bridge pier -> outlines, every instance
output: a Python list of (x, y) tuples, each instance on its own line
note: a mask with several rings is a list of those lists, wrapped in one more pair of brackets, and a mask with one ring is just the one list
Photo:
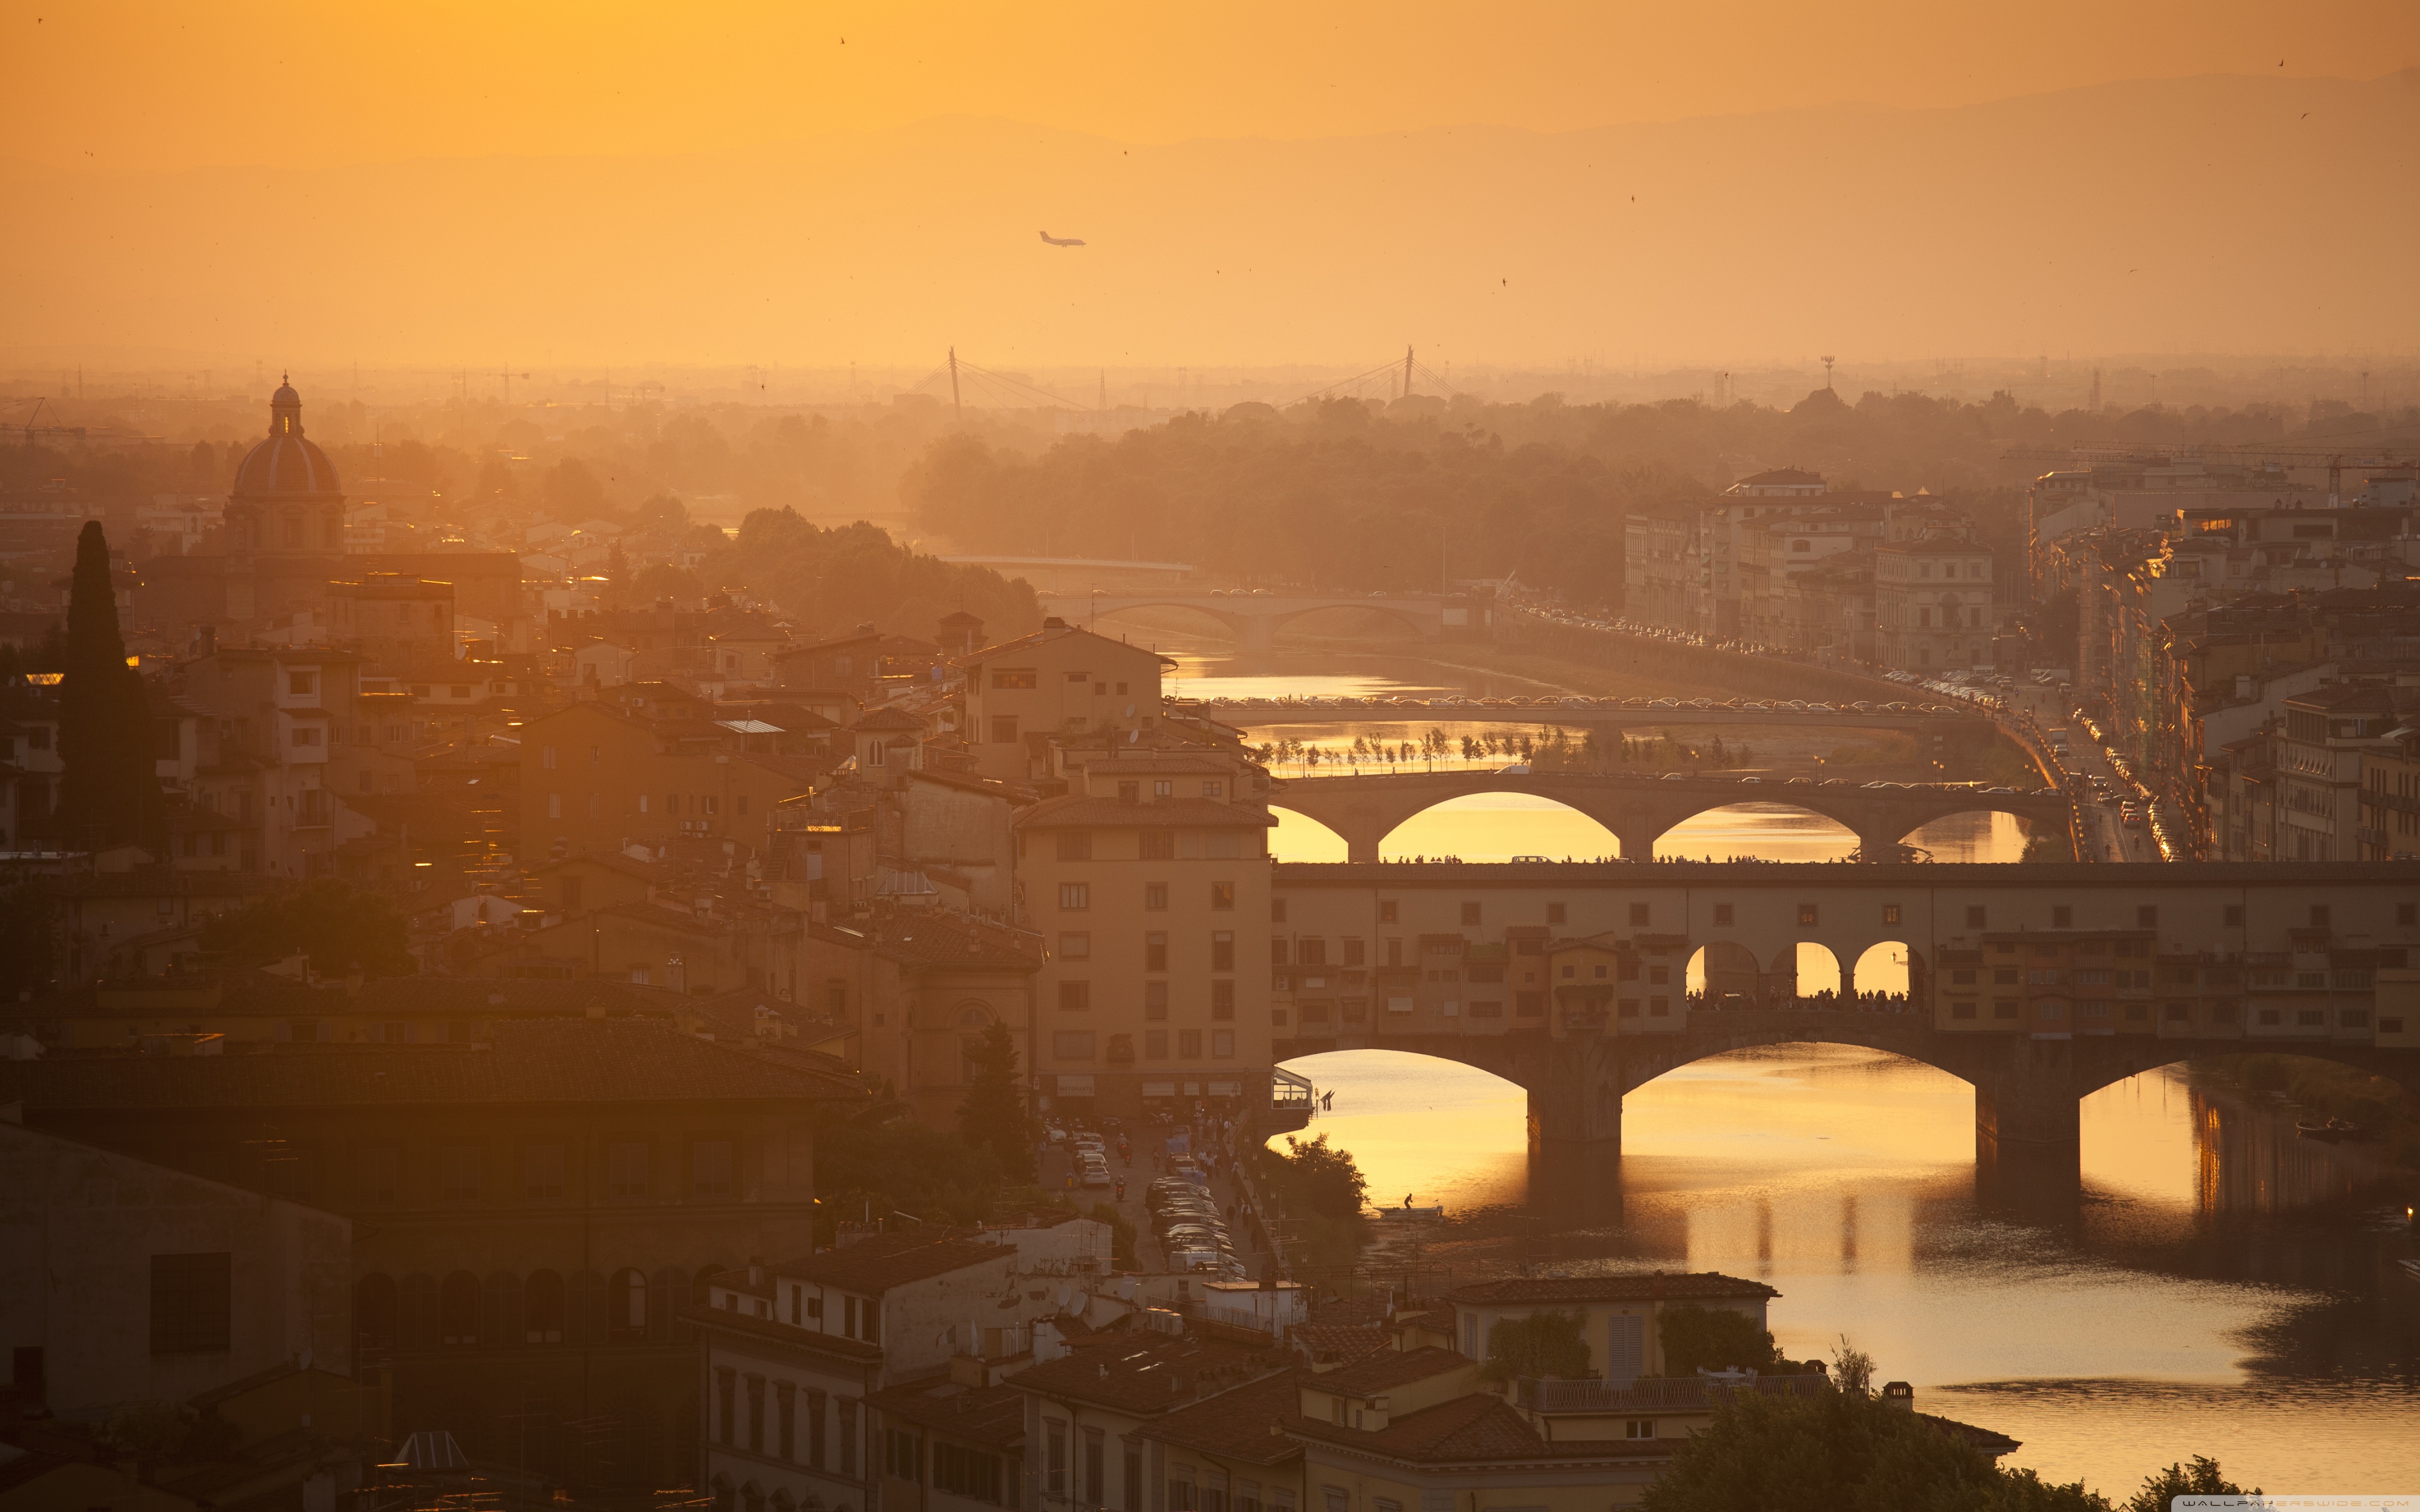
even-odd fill
[(1236, 650), (1243, 653), (1269, 652), (1274, 648), (1275, 621), (1268, 615), (1230, 616), (1236, 638)]
[(1976, 1180), (1979, 1199), (2033, 1219), (2053, 1220), (2072, 1207), (2080, 1193), (2080, 1088), (2088, 1084), (2078, 1074), (2073, 1041), (2017, 1040), (1993, 1048), (1990, 1062), (1974, 1077), (1976, 1115)]
[(1590, 1039), (1562, 1041), (1522, 1079), (1527, 1088), (1528, 1145), (1533, 1154), (1561, 1157), (1580, 1155), (1592, 1165), (1620, 1160), (1622, 1093), (1606, 1047)]

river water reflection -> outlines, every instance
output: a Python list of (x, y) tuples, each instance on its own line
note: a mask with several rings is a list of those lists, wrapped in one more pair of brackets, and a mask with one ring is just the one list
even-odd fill
[[(1469, 1276), (1537, 1262), (1570, 1268), (1719, 1270), (1776, 1286), (1775, 1333), (1791, 1356), (1824, 1355), (1842, 1332), (1876, 1357), (1885, 1377), (1914, 1382), (1923, 1410), (1996, 1428), (2024, 1442), (2009, 1460), (2124, 1498), (2153, 1467), (2202, 1452), (2273, 1492), (2420, 1491), (2420, 1287), (2394, 1263), (2415, 1253), (2409, 1227), (2358, 1149), (2298, 1142), (2278, 1114), (2193, 1087), (2176, 1067), (2100, 1091), (2083, 1106), (2082, 1189), (2071, 1202), (2011, 1211), (1977, 1192), (1971, 1088), (1931, 1067), (1848, 1047), (1780, 1046), (1696, 1062), (1629, 1095), (1619, 1171), (1598, 1172), (1580, 1195), (1533, 1182), (1521, 1089), (1461, 1065), (1380, 1051), (1346, 1051), (1291, 1063), (1336, 1098), (1315, 1128), (1356, 1154), (1377, 1195), (1446, 1203), (1452, 1220), (1428, 1231), (1383, 1229), (1365, 1259)], [(1547, 692), (1541, 686), (1411, 657), (1231, 659), (1184, 647), (1171, 690), (1205, 696)], [(1438, 808), (1397, 829), (1383, 853), (1484, 859), (1615, 855), (1612, 836), (1580, 815), (1519, 795), (1489, 795)], [(1702, 815), (1659, 841), (1659, 855), (1821, 860), (1847, 854), (1853, 841), (1828, 822), (1775, 805)], [(2016, 860), (2024, 840), (2012, 820), (1970, 814), (1916, 837), (1941, 860)], [(1284, 815), (1273, 843), (1285, 859), (1342, 859), (1342, 843), (1318, 826)], [(1349, 742), (1354, 732), (1291, 727), (1284, 733)]]

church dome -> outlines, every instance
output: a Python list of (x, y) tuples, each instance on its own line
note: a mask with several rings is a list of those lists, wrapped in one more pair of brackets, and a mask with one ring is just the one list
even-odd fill
[(341, 486), (334, 468), (322, 450), (303, 436), (300, 396), (288, 382), (283, 382), (271, 398), (270, 434), (245, 455), (238, 469), (232, 491), (234, 497), (249, 499), (326, 499), (341, 495)]

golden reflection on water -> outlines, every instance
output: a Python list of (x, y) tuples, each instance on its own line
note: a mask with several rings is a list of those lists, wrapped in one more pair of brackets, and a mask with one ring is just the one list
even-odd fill
[[(2231, 1136), (2220, 1154), (2219, 1123), (2176, 1069), (2145, 1073), (2092, 1094), (2081, 1106), (2084, 1201), (2072, 1228), (2027, 1227), (1993, 1216), (1976, 1205), (1972, 1089), (1930, 1067), (1851, 1046), (1776, 1046), (1699, 1060), (1649, 1083), (1624, 1099), (1619, 1217), (1602, 1225), (1544, 1211), (1561, 1254), (1757, 1277), (1782, 1291), (1771, 1313), (1777, 1342), (1793, 1359), (1825, 1354), (1842, 1332), (1876, 1356), (1885, 1378), (1913, 1381), (1926, 1410), (1995, 1427), (2025, 1442), (2008, 1461), (2125, 1496), (2151, 1468), (2195, 1453), (2215, 1453), (2243, 1481), (2317, 1492), (2420, 1485), (2420, 1437), (2408, 1433), (2411, 1396), (2361, 1381), (2283, 1381), (2246, 1374), (2247, 1338), (2319, 1296), (2282, 1280), (2213, 1279), (2151, 1257), (2202, 1244), (2222, 1166), (2279, 1170), (2313, 1155), (2286, 1137), (2271, 1166), (2256, 1160), (2275, 1133)], [(1528, 1201), (1523, 1091), (1472, 1068), (1383, 1051), (1349, 1051), (1290, 1062), (1336, 1099), (1312, 1129), (1357, 1155), (1377, 1202), (1443, 1202), (1457, 1221), (1427, 1243), (1448, 1264), (1489, 1230), (1490, 1211)], [(2311, 1398), (2290, 1412), (2272, 1411), (2281, 1393)]]

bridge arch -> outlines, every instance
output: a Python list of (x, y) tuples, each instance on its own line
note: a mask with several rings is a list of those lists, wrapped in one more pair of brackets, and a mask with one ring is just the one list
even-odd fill
[(1714, 1004), (1734, 995), (1752, 1000), (1761, 1000), (1765, 976), (1753, 951), (1733, 940), (1716, 940), (1700, 947), (1693, 955), (1684, 973), (1688, 991)]
[[(1920, 846), (1936, 861), (1952, 862), (1978, 861), (1992, 858), (1984, 853), (2002, 848), (2012, 841), (2020, 855), (2040, 823), (2033, 817), (2008, 808), (1975, 804), (1948, 810), (1910, 827), (1898, 837), (1898, 843)], [(1961, 820), (1982, 820), (1969, 835), (1951, 832), (1951, 826)], [(1999, 828), (2003, 820), (2013, 828), (2013, 835), (2004, 835)]]
[(1827, 993), (1838, 995), (1845, 984), (1842, 964), (1830, 947), (1815, 940), (1802, 939), (1781, 947), (1767, 970), (1767, 983), (1777, 996), (1807, 997)]
[(1274, 802), (1269, 806), (1280, 821), (1268, 839), (1270, 855), (1284, 862), (1337, 862), (1351, 859), (1350, 847), (1346, 838), (1317, 819)]
[(1747, 852), (1749, 843), (1741, 831), (1748, 817), (1787, 811), (1804, 820), (1776, 834), (1770, 826), (1761, 826), (1754, 847), (1768, 858), (1793, 861), (1842, 860), (1859, 848), (1857, 830), (1816, 807), (1777, 796), (1774, 798), (1749, 798), (1702, 809), (1668, 827), (1654, 839), (1654, 856), (1668, 859), (1727, 860)]
[(1888, 940), (1872, 944), (1858, 957), (1851, 971), (1850, 990), (1859, 995), (1877, 993), (1917, 997), (1924, 980), (1924, 965), (1920, 953), (1907, 941)]
[[(1094, 613), (1082, 609), (1088, 622), (1111, 618), (1135, 609), (1171, 609), (1195, 614), (1212, 622), (1240, 645), (1249, 638), (1241, 618), (1212, 608), (1201, 600), (1181, 595), (1171, 595), (1164, 599), (1146, 597), (1129, 601), (1123, 599), (1113, 607)], [(1072, 609), (1088, 601), (1078, 599), (1064, 600), (1063, 608)]]
[(1400, 819), (1380, 841), (1381, 856), (1399, 859), (1410, 855), (1454, 856), (1469, 861), (1508, 861), (1516, 856), (1547, 856), (1555, 859), (1585, 859), (1621, 855), (1620, 839), (1609, 826), (1582, 808), (1543, 795), (1516, 791), (1466, 793), (1432, 803)]
[(1397, 625), (1418, 640), (1435, 639), (1438, 622), (1435, 615), (1424, 617), (1395, 607), (1383, 600), (1339, 599), (1333, 602), (1311, 605), (1297, 609), (1273, 611), (1266, 616), (1272, 633), (1308, 616), (1341, 611), (1356, 611), (1378, 616)]

